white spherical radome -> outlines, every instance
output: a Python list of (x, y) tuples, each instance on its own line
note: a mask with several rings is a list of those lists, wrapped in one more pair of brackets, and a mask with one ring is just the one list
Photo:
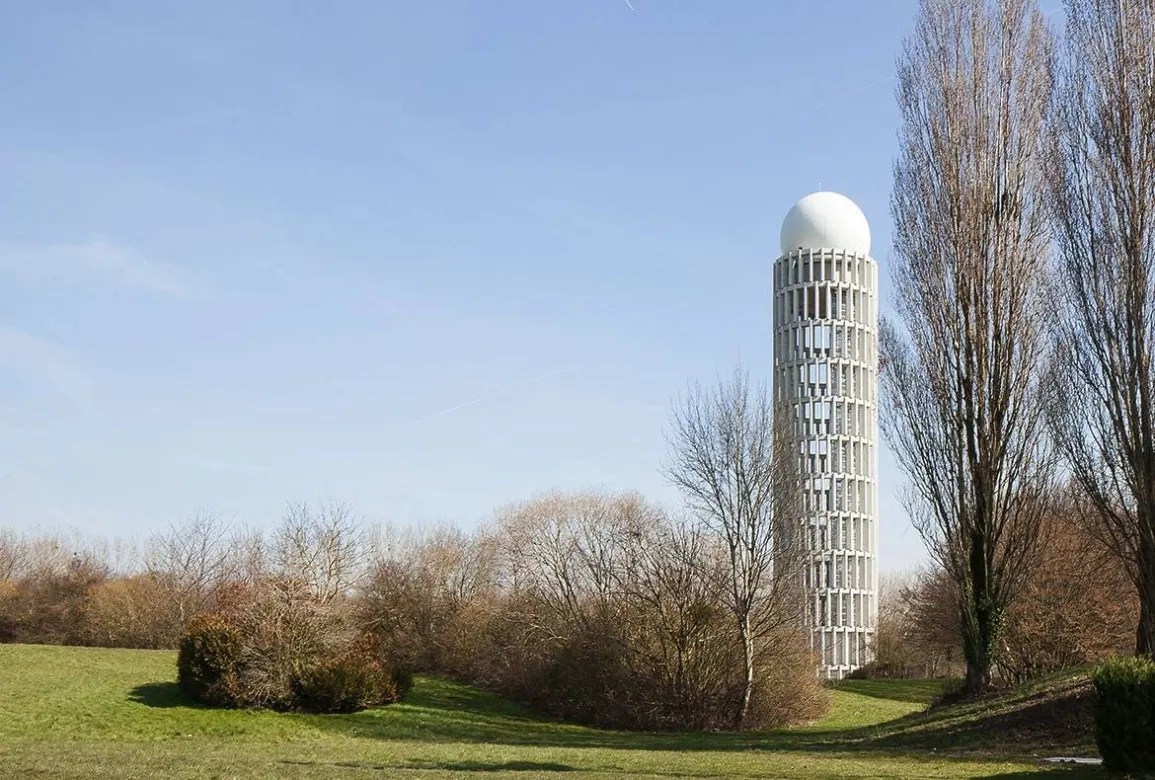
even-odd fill
[(845, 196), (834, 192), (823, 191), (810, 194), (798, 201), (787, 214), (781, 227), (781, 250), (783, 254), (802, 249), (838, 249), (869, 256), (871, 239), (869, 225), (861, 209), (851, 200)]

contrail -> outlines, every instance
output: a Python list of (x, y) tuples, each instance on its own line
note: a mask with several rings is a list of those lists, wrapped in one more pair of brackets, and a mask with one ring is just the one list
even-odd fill
[(855, 95), (888, 82), (893, 81), (896, 77), (892, 75), (854, 88), (838, 96), (819, 104), (816, 108), (821, 109), (831, 106)]
[(533, 378), (500, 389), (488, 394), (456, 405), (407, 423), (404, 427), (409, 428), (443, 416), (464, 408), (477, 404), (503, 394), (535, 383), (558, 374), (574, 370), (578, 366), (569, 366), (564, 368), (554, 370)]
[(630, 0), (624, 0), (625, 4), (628, 8), (630, 11), (634, 11), (635, 9)]

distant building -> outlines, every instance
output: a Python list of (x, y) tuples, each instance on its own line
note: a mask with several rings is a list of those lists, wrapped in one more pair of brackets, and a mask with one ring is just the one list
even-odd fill
[(877, 618), (878, 493), (877, 488), (877, 265), (870, 255), (870, 228), (857, 204), (837, 193), (819, 191), (800, 200), (786, 215), (781, 232), (781, 255), (774, 265), (774, 397), (793, 405), (802, 447), (805, 513), (802, 530), (808, 555), (804, 575), (812, 647), (820, 654), (820, 676), (837, 679), (870, 661)]

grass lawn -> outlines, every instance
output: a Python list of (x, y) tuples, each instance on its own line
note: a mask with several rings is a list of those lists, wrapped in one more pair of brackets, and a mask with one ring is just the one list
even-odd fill
[(1058, 752), (1093, 754), (1085, 729), (1071, 727), (1068, 701), (1078, 702), (1087, 685), (1084, 675), (1062, 675), (989, 702), (925, 710), (942, 685), (925, 681), (852, 681), (834, 690), (830, 715), (812, 726), (757, 734), (636, 734), (602, 731), (538, 718), (504, 699), (442, 680), (420, 677), (407, 700), (386, 708), (350, 715), (326, 716), (211, 710), (187, 705), (175, 687), (175, 656), (171, 652), (0, 645), (0, 778), (113, 778), (158, 780), (164, 778), (429, 778), (465, 777), (476, 774), (485, 778), (689, 777), (696, 778), (1081, 778), (1100, 777), (1099, 770), (1043, 767), (1034, 757)]

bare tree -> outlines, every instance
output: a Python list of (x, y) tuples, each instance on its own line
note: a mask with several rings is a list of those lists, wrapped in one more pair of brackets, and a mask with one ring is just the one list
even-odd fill
[(172, 525), (167, 532), (155, 535), (146, 542), (145, 563), (146, 571), (163, 583), (165, 596), (170, 601), (179, 625), (183, 627), (190, 618), (207, 607), (218, 590), (229, 579), (231, 547), (228, 543), (231, 529), (228, 523), (208, 514), (198, 514), (181, 523)]
[(15, 580), (20, 573), (26, 556), (25, 551), (26, 543), (13, 532), (7, 529), (0, 529), (0, 581), (6, 581)]
[(630, 535), (630, 565), (621, 585), (632, 606), (628, 613), (651, 626), (652, 642), (642, 644), (639, 653), (652, 678), (675, 693), (675, 697), (692, 702), (701, 698), (700, 692), (725, 686), (728, 666), (724, 659), (731, 643), (719, 628), (730, 630), (729, 620), (719, 627), (714, 619), (720, 591), (714, 549), (698, 523), (665, 521), (657, 524), (638, 525)]
[[(647, 516), (654, 526), (660, 522), (656, 512), (635, 494), (605, 495), (594, 493), (555, 493), (506, 509), (499, 518), (511, 576), (519, 591), (531, 595), (535, 604), (545, 607), (554, 619), (553, 624), (570, 631), (589, 632), (614, 609), (617, 597), (634, 569), (631, 558), (636, 552), (635, 536), (640, 516)], [(549, 625), (538, 625), (545, 637), (556, 632)]]
[(800, 535), (797, 528), (801, 521), (799, 454), (791, 419), (783, 412), (775, 413), (765, 386), (752, 386), (746, 373), (737, 368), (732, 377), (709, 389), (696, 384), (674, 410), (669, 444), (671, 456), (665, 471), (671, 482), (681, 490), (691, 508), (722, 544), (728, 556), (727, 605), (735, 618), (745, 657), (745, 681), (735, 721), (740, 728), (746, 719), (755, 683), (756, 660), (761, 642), (776, 629), (801, 618), (803, 603), (799, 595)]
[(310, 600), (322, 606), (349, 593), (365, 574), (364, 536), (349, 506), (335, 503), (323, 503), (316, 511), (304, 503), (290, 505), (272, 543), (274, 565), (283, 581), (302, 588)]
[(374, 540), (370, 572), (364, 587), (360, 589), (359, 608), (364, 627), (385, 639), (395, 656), (417, 670), (434, 670), (459, 674), (464, 667), (475, 667), (474, 661), (484, 654), (472, 647), (482, 641), (477, 635), (470, 636), (470, 612), (486, 610), (497, 594), (501, 560), (498, 539), (485, 528), (467, 533), (448, 525), (426, 530), (409, 529), (403, 533), (391, 528), (378, 529)]
[(898, 599), (906, 625), (906, 637), (912, 646), (919, 677), (959, 676), (964, 672), (958, 587), (953, 577), (943, 569), (936, 567), (918, 571), (911, 582), (899, 592)]
[(1150, 0), (1068, 0), (1066, 57), (1059, 88), (1057, 130), (1050, 176), (1058, 251), (1055, 289), (1057, 345), (1049, 416), (1055, 440), (1085, 498), (1083, 518), (1129, 568), (1141, 605), (1136, 651), (1155, 656), (1155, 375), (1152, 364), (1155, 353), (1155, 4)]
[(268, 543), (261, 529), (241, 527), (234, 531), (228, 542), (231, 560), (229, 569), (234, 588), (258, 585), (266, 576), (269, 569), (269, 557)]
[(1000, 625), (1020, 583), (1022, 563), (1036, 545), (1043, 503), (1035, 499), (1049, 487), (1052, 469), (1043, 438), (1041, 377), (1047, 347), (1045, 281), (1048, 241), (1043, 163), (1052, 84), (1052, 37), (1033, 0), (922, 0), (916, 30), (907, 40), (898, 67), (898, 96), (902, 120), (893, 196), (895, 309), (906, 330), (884, 320), (879, 336), (888, 367), (881, 377), (881, 425), (911, 483), (907, 506), (928, 547), (958, 585), (970, 693), (989, 686)]

